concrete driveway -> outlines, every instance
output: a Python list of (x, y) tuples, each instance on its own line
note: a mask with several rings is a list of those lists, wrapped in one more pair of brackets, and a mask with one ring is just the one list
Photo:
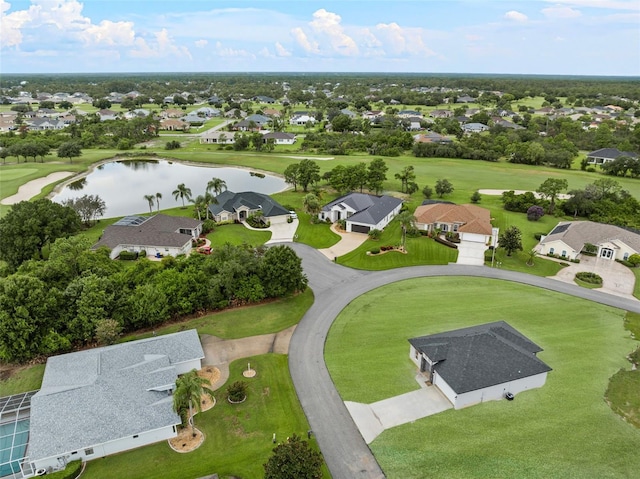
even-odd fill
[(338, 229), (335, 223), (331, 227), (332, 231), (340, 236), (340, 241), (334, 245), (328, 248), (317, 250), (320, 252), (332, 261), (337, 257), (341, 256), (350, 252), (357, 248), (368, 239), (368, 234), (362, 233), (352, 233), (343, 231)]
[(377, 436), (387, 429), (415, 421), (452, 408), (453, 406), (435, 386), (423, 386), (421, 389), (373, 403), (367, 404), (345, 401), (345, 404), (355, 423), (367, 444), (371, 443)]
[(576, 273), (581, 272), (592, 272), (598, 274), (603, 280), (603, 287), (596, 290), (603, 292), (623, 297), (634, 300), (633, 294), (635, 282), (635, 275), (625, 266), (612, 260), (582, 255), (580, 257), (580, 263), (571, 263), (558, 272), (558, 274), (550, 278), (568, 283), (575, 284), (574, 279)]
[(259, 231), (270, 231), (272, 234), (271, 239), (265, 243), (266, 245), (277, 243), (289, 243), (294, 241), (295, 234), (299, 223), (299, 219), (294, 219), (291, 223), (285, 222), (272, 224), (267, 228), (260, 229), (251, 227), (245, 220), (241, 223), (248, 229)]

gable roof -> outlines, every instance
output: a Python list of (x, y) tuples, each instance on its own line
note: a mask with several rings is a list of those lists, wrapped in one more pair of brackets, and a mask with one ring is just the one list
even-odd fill
[(167, 391), (174, 388), (177, 375), (175, 365), (183, 362), (205, 358), (196, 329), (177, 333), (51, 357), (48, 359), (40, 391), (32, 397), (28, 454), (31, 461), (59, 455), (143, 432), (179, 424), (181, 420), (173, 410), (172, 397)]
[(128, 216), (105, 229), (101, 238), (91, 249), (95, 249), (102, 246), (106, 246), (112, 249), (119, 245), (143, 245), (162, 247), (181, 247), (191, 240), (192, 235), (177, 232), (181, 229), (197, 229), (203, 222), (194, 219), (157, 214), (151, 217), (137, 216)]
[(571, 221), (567, 222), (560, 222), (540, 243), (545, 244), (560, 240), (572, 248), (577, 251), (581, 251), (585, 243), (590, 243), (596, 245), (606, 242), (612, 242), (621, 241), (638, 252), (640, 252), (640, 234), (617, 226), (587, 221)]
[(345, 205), (352, 209), (356, 212), (346, 219), (350, 222), (359, 223), (370, 225), (376, 225), (402, 203), (402, 199), (384, 195), (378, 196), (361, 193), (350, 193), (335, 200), (322, 207), (322, 211), (331, 211), (335, 206), (343, 210)]
[(534, 355), (542, 349), (504, 321), (490, 323), (432, 335), (408, 339), (412, 346), (435, 362), (434, 369), (456, 393), (460, 394), (551, 371), (551, 368)]
[(444, 223), (450, 224), (455, 223), (463, 223), (457, 231), (488, 235), (492, 235), (492, 228), (490, 215), (490, 211), (484, 208), (472, 204), (459, 205), (447, 203), (437, 203), (418, 206), (414, 213), (417, 223), (425, 224)]
[(638, 158), (637, 154), (633, 152), (627, 152), (621, 151), (616, 148), (602, 148), (587, 154), (587, 157), (599, 158), (608, 159), (614, 160), (621, 156), (627, 156), (633, 158)]
[(262, 210), (264, 217), (269, 217), (285, 215), (289, 214), (288, 210), (267, 195), (255, 192), (241, 192), (237, 193), (227, 190), (216, 197), (218, 204), (210, 204), (209, 209), (215, 216), (223, 211), (231, 212), (235, 212), (242, 206), (249, 208), (251, 210)]

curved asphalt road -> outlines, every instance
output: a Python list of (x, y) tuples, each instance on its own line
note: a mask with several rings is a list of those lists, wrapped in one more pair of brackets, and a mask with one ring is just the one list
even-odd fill
[(334, 479), (385, 478), (384, 474), (357, 428), (337, 391), (326, 367), (323, 354), (325, 340), (332, 323), (342, 309), (357, 297), (375, 288), (401, 280), (429, 276), (471, 276), (506, 280), (556, 291), (622, 309), (640, 313), (640, 302), (603, 293), (558, 281), (511, 271), (478, 266), (451, 265), (410, 267), (378, 272), (353, 270), (330, 262), (317, 250), (299, 243), (288, 243), (302, 259), (303, 267), (315, 296), (314, 304), (304, 316), (294, 332), (289, 349), (289, 362), (290, 372), (300, 401), (323, 454), (325, 460)]

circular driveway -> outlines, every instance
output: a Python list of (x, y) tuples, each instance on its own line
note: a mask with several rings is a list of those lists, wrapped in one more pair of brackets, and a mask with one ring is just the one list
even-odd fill
[(406, 279), (434, 276), (470, 276), (506, 280), (567, 294), (622, 309), (640, 313), (640, 301), (611, 295), (551, 279), (483, 266), (450, 265), (444, 266), (421, 266), (374, 272), (353, 270), (328, 261), (321, 253), (310, 247), (297, 242), (290, 245), (302, 259), (303, 267), (316, 300), (295, 329), (289, 348), (289, 366), (294, 385), (303, 408), (323, 454), (326, 463), (334, 479), (371, 478), (385, 478), (384, 474), (358, 429), (334, 385), (324, 361), (324, 346), (329, 329), (337, 316), (353, 299), (375, 288)]

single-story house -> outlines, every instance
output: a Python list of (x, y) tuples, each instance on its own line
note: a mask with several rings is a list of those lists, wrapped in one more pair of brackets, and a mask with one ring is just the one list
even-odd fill
[(235, 143), (235, 133), (231, 132), (227, 132), (218, 130), (208, 130), (200, 136), (199, 142), (202, 144), (231, 144)]
[(472, 123), (467, 123), (463, 125), (462, 126), (463, 131), (466, 133), (480, 133), (489, 130), (488, 126), (484, 124), (476, 122), (470, 122)]
[(266, 143), (269, 139), (273, 139), (276, 145), (291, 145), (295, 143), (296, 139), (295, 134), (283, 132), (275, 131), (274, 132), (270, 132), (263, 135), (263, 141)]
[(296, 125), (303, 126), (308, 123), (315, 124), (316, 120), (315, 116), (308, 113), (302, 112), (296, 112), (291, 115), (289, 122), (290, 125)]
[(526, 390), (542, 387), (551, 368), (536, 356), (542, 349), (503, 320), (491, 323), (425, 336), (409, 339), (410, 347), (409, 357), (416, 365), (424, 376), (427, 383), (436, 386), (453, 405), (457, 409), (488, 401), (503, 399), (507, 392), (515, 395)]
[(474, 98), (468, 95), (463, 95), (456, 98), (456, 103), (472, 103), (476, 101), (476, 98)]
[(41, 388), (31, 399), (30, 435), (27, 453), (28, 461), (26, 474), (64, 469), (68, 462), (76, 460), (91, 460), (175, 437), (181, 418), (174, 412), (172, 395), (178, 375), (200, 368), (204, 354), (196, 329), (51, 357), (47, 361)]
[(257, 102), (271, 104), (275, 103), (276, 101), (274, 98), (262, 95), (259, 95), (253, 98), (253, 100)]
[(112, 110), (106, 109), (101, 109), (96, 112), (100, 120), (100, 121), (104, 121), (115, 120), (119, 118), (119, 114), (116, 112)]
[(261, 210), (263, 221), (272, 223), (283, 223), (287, 221), (290, 215), (289, 211), (267, 195), (255, 192), (243, 192), (237, 193), (227, 190), (216, 197), (217, 204), (211, 204), (208, 208), (216, 222), (227, 221), (244, 221), (251, 215)]
[(418, 229), (431, 232), (438, 230), (445, 233), (450, 232), (458, 234), (460, 242), (459, 247), (458, 263), (483, 266), (485, 251), (497, 243), (498, 233), (498, 228), (494, 228), (491, 223), (490, 210), (471, 204), (460, 205), (444, 203), (435, 203), (418, 206), (414, 213), (416, 220), (415, 224)]
[(569, 221), (560, 223), (547, 235), (542, 237), (538, 247), (539, 253), (543, 255), (552, 254), (574, 260), (588, 243), (597, 246), (597, 256), (606, 259), (626, 260), (633, 254), (640, 254), (640, 232), (625, 229), (617, 226), (587, 221)]
[(604, 148), (591, 152), (587, 154), (587, 164), (601, 165), (613, 161), (619, 157), (624, 156), (636, 159), (638, 158), (638, 154), (631, 152), (627, 152), (621, 151), (615, 148)]
[(453, 142), (450, 138), (435, 132), (429, 131), (428, 132), (414, 135), (414, 141), (417, 143), (430, 143), (449, 144)]
[(190, 123), (184, 121), (180, 119), (174, 118), (168, 118), (160, 120), (160, 129), (168, 131), (187, 131), (190, 127)]
[(202, 231), (202, 222), (191, 218), (169, 216), (160, 214), (148, 217), (144, 216), (128, 216), (107, 227), (104, 231), (100, 239), (91, 249), (95, 249), (105, 246), (111, 249), (110, 256), (113, 259), (117, 258), (122, 251), (134, 252), (138, 253), (144, 250), (148, 256), (154, 256), (158, 254), (165, 256), (176, 256), (182, 254), (188, 254), (193, 246), (191, 240), (198, 237)]
[(318, 216), (321, 220), (325, 220), (329, 219), (332, 223), (341, 220), (346, 220), (346, 231), (351, 232), (366, 233), (374, 229), (381, 230), (399, 213), (402, 206), (402, 199), (384, 195), (378, 196), (361, 193), (350, 193), (335, 200), (322, 207), (322, 209)]
[(415, 110), (401, 110), (397, 113), (396, 117), (397, 116), (400, 118), (409, 118), (416, 117), (421, 119), (422, 115), (419, 111)]

